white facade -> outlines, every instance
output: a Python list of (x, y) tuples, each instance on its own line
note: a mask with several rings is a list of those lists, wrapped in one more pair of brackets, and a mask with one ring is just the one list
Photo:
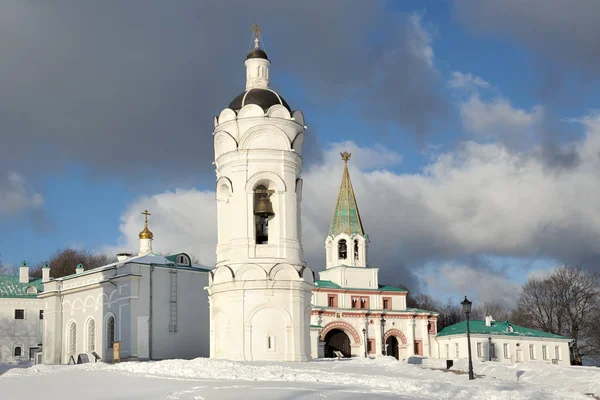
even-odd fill
[[(524, 332), (520, 332), (521, 327), (504, 323), (499, 324), (511, 326), (506, 333), (470, 333), (472, 360), (508, 363), (525, 362), (536, 362), (549, 364), (570, 365), (570, 359), (569, 344), (572, 339), (560, 337), (529, 329)], [(445, 335), (443, 330), (437, 338), (438, 346), (438, 358), (455, 360), (468, 358), (468, 350), (467, 337), (465, 333)], [(477, 327), (484, 321), (472, 321), (475, 326), (475, 332), (480, 332), (481, 328)], [(490, 328), (495, 322), (488, 317), (487, 322)], [(540, 337), (532, 336), (536, 333), (546, 337)]]
[(42, 345), (43, 311), (43, 302), (37, 299), (38, 290), (41, 289), (41, 280), (30, 281), (29, 272), (29, 267), (24, 264), (19, 269), (19, 276), (0, 276), (0, 363), (9, 363), (33, 360), (35, 352), (41, 351)]
[[(304, 119), (300, 110), (291, 113), (287, 104), (279, 95), (268, 88), (269, 62), (263, 50), (259, 49), (257, 37), (255, 49), (250, 52), (246, 61), (247, 77), (246, 90), (215, 118), (214, 142), (217, 183), (218, 236), (216, 269), (211, 273), (209, 286), (211, 330), (211, 357), (235, 360), (260, 360), (305, 361), (310, 359), (309, 323), (311, 308), (310, 300), (313, 283), (313, 273), (304, 262), (300, 231), (302, 184), (301, 174), (302, 164), (301, 152), (304, 133)], [(260, 201), (273, 211), (257, 214)]]

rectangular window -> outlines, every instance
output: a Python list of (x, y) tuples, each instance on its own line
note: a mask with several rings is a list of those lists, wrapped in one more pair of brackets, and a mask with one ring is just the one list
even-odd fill
[(450, 357), (450, 355), (449, 344), (446, 344), (445, 347), (446, 354), (446, 358), (449, 359)]
[(534, 346), (535, 345), (531, 344), (529, 346), (529, 352), (530, 360), (535, 360), (535, 351)]
[(477, 357), (479, 358), (483, 358), (482, 344), (481, 342), (477, 342)]
[(363, 309), (368, 309), (369, 307), (369, 298), (367, 297), (361, 297), (360, 300), (360, 308)]
[(548, 356), (547, 347), (546, 345), (542, 345), (542, 359), (544, 360), (548, 360)]
[(331, 307), (336, 307), (338, 306), (337, 301), (337, 295), (328, 295), (328, 306)]
[(44, 315), (44, 310), (39, 310), (39, 319), (42, 320)]
[(490, 346), (490, 354), (491, 358), (496, 358), (496, 348), (494, 343), (491, 343)]
[(392, 301), (391, 297), (384, 297), (383, 300), (383, 309), (387, 310), (391, 310), (392, 308)]
[(352, 299), (352, 308), (360, 308), (360, 303), (358, 298), (354, 297)]
[(509, 345), (506, 343), (503, 344), (503, 348), (504, 358), (506, 359), (510, 358), (509, 355)]
[(15, 319), (19, 319), (23, 320), (24, 319), (25, 311), (24, 309), (15, 309)]
[(455, 343), (455, 358), (459, 358), (459, 343)]
[(556, 360), (560, 360), (561, 359), (560, 356), (560, 348), (559, 346), (555, 346), (555, 358)]

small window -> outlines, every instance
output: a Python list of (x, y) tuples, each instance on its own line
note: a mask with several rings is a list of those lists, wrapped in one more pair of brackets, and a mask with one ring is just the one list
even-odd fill
[(455, 358), (459, 358), (459, 343), (455, 343)]
[(445, 344), (445, 346), (446, 358), (449, 359), (450, 357), (450, 353), (449, 344)]
[(25, 310), (23, 309), (16, 309), (15, 312), (15, 319), (19, 319), (22, 320), (26, 318), (24, 318), (25, 312)]
[(336, 307), (338, 306), (337, 301), (337, 295), (328, 295), (328, 306), (331, 307)]
[(44, 310), (39, 310), (39, 319), (41, 320), (45, 318), (43, 318), (44, 316)]
[(482, 344), (481, 342), (477, 342), (477, 357), (479, 358), (483, 358)]
[(392, 303), (391, 298), (385, 298), (384, 296), (383, 301), (383, 309), (387, 310), (391, 310), (392, 308)]
[(354, 242), (354, 259), (356, 262), (359, 258), (359, 244), (358, 240), (355, 239)]
[(504, 358), (506, 359), (510, 358), (509, 348), (509, 344), (505, 343), (503, 344), (503, 348)]
[(490, 346), (490, 357), (492, 358), (496, 358), (496, 348), (494, 343), (491, 343)]
[(514, 331), (513, 327), (509, 325), (506, 329), (506, 331), (510, 333), (514, 332)]
[(529, 350), (530, 360), (535, 360), (535, 349), (533, 344), (530, 344), (529, 346)]
[(267, 350), (270, 351), (275, 351), (275, 338), (273, 335), (269, 335), (268, 337), (267, 335)]
[(352, 308), (360, 308), (359, 305), (359, 299), (355, 297), (353, 297), (352, 300)]
[(18, 346), (16, 348), (15, 346), (14, 352), (14, 356), (17, 357), (21, 357), (22, 355), (22, 348)]

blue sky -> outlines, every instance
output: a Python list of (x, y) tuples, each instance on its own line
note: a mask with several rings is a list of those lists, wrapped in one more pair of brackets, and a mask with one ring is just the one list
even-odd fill
[[(135, 7), (123, 6), (126, 18), (112, 18), (112, 28), (95, 21), (96, 15), (111, 16), (111, 9), (89, 3), (68, 10), (83, 21), (76, 29), (62, 24), (64, 2), (51, 1), (41, 10), (14, 3), (9, 11), (18, 21), (5, 26), (4, 42), (0, 46), (13, 64), (0, 69), (3, 82), (31, 68), (41, 68), (43, 80), (16, 79), (3, 99), (0, 174), (17, 173), (21, 180), (4, 187), (6, 193), (15, 192), (13, 197), (0, 197), (8, 206), (0, 207), (0, 259), (9, 264), (44, 262), (57, 248), (73, 247), (103, 252), (135, 244), (134, 229), (141, 229), (142, 216), (133, 208), (159, 200), (162, 194), (177, 190), (212, 191), (214, 182), (210, 144), (210, 127), (210, 115), (217, 115), (244, 87), (243, 61), (250, 36), (249, 27), (257, 18), (263, 27), (263, 40), (272, 62), (272, 86), (306, 116), (313, 143), (305, 146), (306, 169), (317, 183), (319, 168), (337, 164), (328, 159), (340, 142), (350, 142), (366, 154), (378, 145), (402, 161), (355, 165), (353, 172), (362, 190), (387, 173), (407, 186), (418, 180), (431, 184), (434, 165), (463, 171), (476, 158), (473, 148), (464, 153), (465, 143), (490, 144), (549, 172), (541, 174), (540, 188), (558, 182), (557, 174), (573, 173), (571, 181), (578, 181), (577, 171), (560, 172), (540, 148), (549, 143), (553, 149), (572, 150), (595, 125), (563, 122), (567, 119), (583, 120), (598, 107), (598, 78), (587, 59), (577, 60), (568, 37), (554, 49), (534, 38), (578, 23), (556, 4), (555, 28), (535, 18), (536, 1), (521, 9), (510, 6), (487, 29), (484, 22), (499, 2), (485, 1), (479, 6), (449, 1), (357, 2), (354, 10), (325, 11), (339, 26), (323, 27), (321, 22), (286, 26), (282, 21), (302, 11), (313, 17), (323, 5), (310, 3), (301, 11), (264, 2), (265, 11), (225, 18), (235, 6), (178, 2), (151, 34), (153, 18), (165, 12), (164, 5), (152, 5), (135, 14)], [(438, 288), (446, 265), (462, 265), (511, 282), (523, 282), (530, 272), (566, 262), (591, 262), (598, 254), (583, 245), (555, 252), (548, 234), (530, 233), (536, 239), (523, 246), (493, 246), (474, 239), (472, 244), (436, 244), (436, 226), (419, 227), (422, 249), (412, 255), (413, 244), (394, 246), (389, 239), (399, 227), (389, 227), (370, 209), (371, 193), (356, 191), (367, 230), (374, 229), (371, 248), (389, 284), (405, 280), (424, 291), (435, 287), (440, 298), (465, 289), (459, 285)], [(553, 205), (531, 225), (564, 235), (581, 230), (590, 241), (597, 237), (600, 227), (566, 224), (576, 219), (572, 212), (553, 220)], [(74, 70), (65, 74), (45, 56), (39, 67), (17, 50), (22, 47), (42, 48), (45, 34), (71, 38), (77, 31), (81, 38), (65, 45), (53, 42), (52, 55)], [(414, 113), (422, 113), (429, 126), (422, 132), (415, 128), (412, 116), (387, 105), (412, 106), (410, 96), (421, 91), (429, 93)], [(201, 27), (193, 17), (212, 19), (217, 26), (236, 25), (226, 36)], [(508, 21), (515, 17), (529, 19), (530, 29), (540, 31), (526, 37)], [(452, 84), (455, 73), (481, 79), (482, 85)], [(414, 46), (432, 51), (432, 65), (415, 55)], [(597, 211), (593, 196), (580, 207), (591, 214)], [(315, 210), (315, 227), (324, 239), (326, 231)], [(339, 171), (322, 184), (337, 188)], [(377, 89), (373, 74), (383, 73), (384, 87)], [(137, 98), (158, 96), (157, 100), (138, 105)], [(77, 137), (65, 138), (60, 131), (79, 131)], [(124, 103), (126, 118), (112, 109)], [(318, 246), (307, 259), (318, 263)], [(43, 203), (21, 200), (40, 195)], [(382, 67), (390, 54), (402, 55)], [(48, 25), (36, 26), (36, 18), (42, 16)], [(143, 47), (145, 34), (156, 35), (148, 38), (148, 52)], [(162, 118), (139, 123), (155, 113)], [(455, 160), (449, 164), (442, 163), (443, 154)], [(479, 197), (474, 202), (484, 209), (486, 202)], [(323, 200), (331, 210), (336, 199)], [(385, 246), (374, 239), (385, 236)], [(185, 247), (190, 254), (202, 251)], [(140, 131), (129, 138), (127, 131)], [(436, 200), (423, 196), (423, 203)], [(41, 101), (53, 91), (51, 100)]]

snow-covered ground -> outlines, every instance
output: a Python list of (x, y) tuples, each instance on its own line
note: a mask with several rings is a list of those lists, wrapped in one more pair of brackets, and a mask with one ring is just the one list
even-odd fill
[(460, 399), (483, 398), (490, 400), (523, 399), (547, 400), (556, 399), (592, 399), (583, 394), (587, 389), (584, 380), (600, 380), (600, 368), (579, 381), (580, 387), (570, 387), (561, 383), (578, 376), (575, 372), (563, 375), (567, 367), (548, 366), (527, 375), (543, 376), (542, 371), (549, 371), (544, 378), (526, 380), (523, 373), (517, 381), (516, 375), (496, 373), (504, 368), (496, 363), (496, 372), (470, 382), (466, 375), (429, 369), (424, 366), (412, 365), (389, 358), (373, 360), (358, 359), (346, 360), (319, 360), (308, 363), (233, 362), (198, 358), (194, 360), (171, 360), (156, 362), (127, 362), (113, 365), (104, 363), (64, 366), (37, 365), (26, 369), (12, 369), (0, 376), (0, 399), (7, 400), (37, 397), (41, 395), (46, 399), (170, 399), (345, 399)]

